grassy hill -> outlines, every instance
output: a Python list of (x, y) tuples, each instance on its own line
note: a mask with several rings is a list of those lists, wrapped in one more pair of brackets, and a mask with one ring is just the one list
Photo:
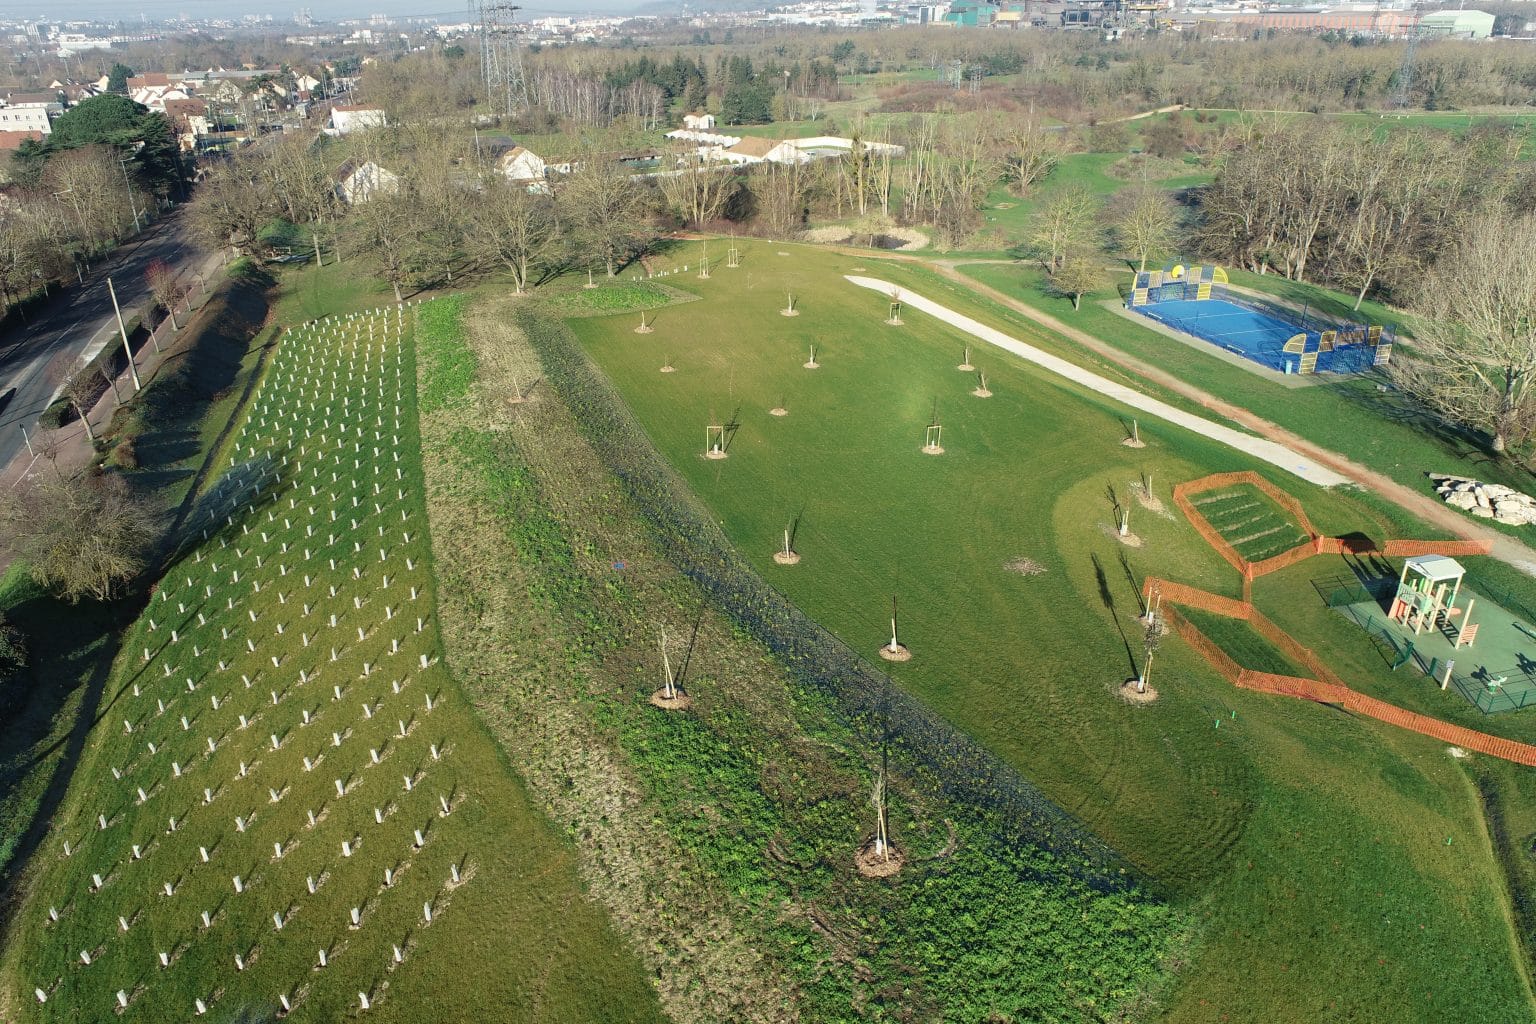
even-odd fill
[[(129, 633), (69, 793), (37, 861), (12, 930), (4, 1015), (15, 1020), (187, 1020), (205, 1010), (216, 1019), (263, 1018), (291, 1008), (291, 1020), (334, 1021), (368, 1006), (370, 1020), (648, 1020), (660, 1015), (648, 981), (577, 886), (571, 856), (507, 771), (440, 659), (417, 437), (412, 311), (392, 309), (314, 323), (284, 336), (246, 421), (228, 450), (228, 469), (202, 497), (186, 533), (184, 550)], [(465, 962), (500, 962), (463, 985)]]

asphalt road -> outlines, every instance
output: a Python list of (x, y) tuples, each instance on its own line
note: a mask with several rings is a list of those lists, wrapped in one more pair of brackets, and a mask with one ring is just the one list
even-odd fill
[(180, 208), (176, 208), (88, 273), (84, 285), (71, 283), (44, 307), (0, 338), (0, 396), (14, 386), (16, 393), (0, 412), (0, 468), (8, 465), (25, 447), (21, 427), (34, 434), (36, 422), (90, 343), (118, 330), (106, 281), (111, 276), (126, 319), (130, 310), (148, 303), (149, 291), (143, 275), (151, 262), (160, 258), (179, 268), (194, 266), (201, 255), (187, 239)]

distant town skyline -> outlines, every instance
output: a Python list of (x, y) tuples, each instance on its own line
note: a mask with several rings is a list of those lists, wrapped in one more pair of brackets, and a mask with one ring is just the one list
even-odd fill
[[(37, 0), (0, 6), (0, 20), (44, 21), (51, 22), (90, 20), (135, 23), (163, 21), (184, 16), (189, 20), (239, 19), (247, 15), (270, 16), (280, 20), (291, 20), (296, 11), (306, 8), (319, 23), (365, 18), (376, 13), (392, 17), (433, 17), (441, 21), (463, 20), (468, 17), (468, 3), (451, 0), (335, 0), (321, 4), (290, 0), (80, 0), (69, 5), (67, 15), (62, 16), (58, 0)], [(523, 19), (588, 14), (612, 14), (633, 11), (640, 5), (638, 0), (539, 0), (539, 7), (527, 6), (518, 14)]]

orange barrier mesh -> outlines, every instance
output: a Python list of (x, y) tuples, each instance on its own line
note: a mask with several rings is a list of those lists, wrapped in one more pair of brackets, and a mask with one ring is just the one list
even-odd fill
[[(1249, 581), (1299, 563), (1315, 555), (1336, 554), (1358, 554), (1379, 551), (1388, 556), (1407, 557), (1430, 554), (1453, 556), (1488, 555), (1492, 549), (1492, 542), (1472, 540), (1388, 540), (1382, 549), (1367, 537), (1333, 538), (1319, 535), (1299, 501), (1252, 470), (1213, 474), (1177, 484), (1173, 488), (1174, 501), (1189, 522), (1211, 547)], [(1258, 562), (1249, 562), (1206, 520), (1192, 500), (1192, 496), (1238, 484), (1248, 484), (1261, 491), (1292, 516), (1309, 538), (1306, 543)]]
[(1384, 551), (1385, 555), (1406, 557), (1435, 554), (1449, 556), (1464, 556), (1487, 555), (1492, 552), (1492, 542), (1473, 540), (1388, 540)]
[(1232, 618), (1247, 619), (1252, 608), (1250, 604), (1236, 599), (1224, 597), (1193, 587), (1150, 576), (1143, 583), (1143, 605), (1149, 602), (1153, 594), (1160, 594), (1163, 602), (1201, 609)]
[[(1203, 539), (1247, 579), (1252, 579), (1303, 560), (1314, 554), (1318, 535), (1305, 511), (1297, 500), (1256, 473), (1249, 470), (1214, 474), (1175, 485), (1173, 492), (1175, 502)], [(1211, 525), (1190, 499), (1191, 495), (1199, 494), (1236, 484), (1251, 485), (1262, 492), (1293, 517), (1308, 538), (1303, 544), (1257, 563), (1246, 560)]]
[(1235, 685), (1242, 685), (1243, 669), (1237, 663), (1187, 619), (1170, 606), (1163, 609), (1161, 613), (1182, 639), (1201, 654), (1220, 673)]
[[(1144, 581), (1143, 596), (1160, 595), (1163, 603), (1159, 612), (1189, 645), (1199, 652), (1226, 679), (1241, 688), (1342, 706), (1348, 710), (1470, 750), (1529, 766), (1536, 766), (1536, 746), (1487, 734), (1404, 709), (1348, 688), (1310, 649), (1306, 648), (1246, 601), (1239, 601), (1150, 576)], [(1317, 678), (1308, 679), (1244, 669), (1177, 611), (1174, 605), (1193, 607), (1248, 621), (1254, 630)]]

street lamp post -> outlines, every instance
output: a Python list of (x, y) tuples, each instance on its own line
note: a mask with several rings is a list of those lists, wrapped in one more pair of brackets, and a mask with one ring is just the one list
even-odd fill
[(128, 336), (116, 295), (112, 280), (109, 276), (107, 280), (121, 336), (123, 348), (128, 361), (128, 365), (136, 394), (143, 388), (139, 378), (134, 360), (134, 355), (130, 345)]
[(132, 184), (126, 169), (127, 157), (120, 157), (119, 164), (124, 176), (126, 191), (135, 223), (135, 233), (139, 232), (142, 228), (139, 214), (132, 190)]

